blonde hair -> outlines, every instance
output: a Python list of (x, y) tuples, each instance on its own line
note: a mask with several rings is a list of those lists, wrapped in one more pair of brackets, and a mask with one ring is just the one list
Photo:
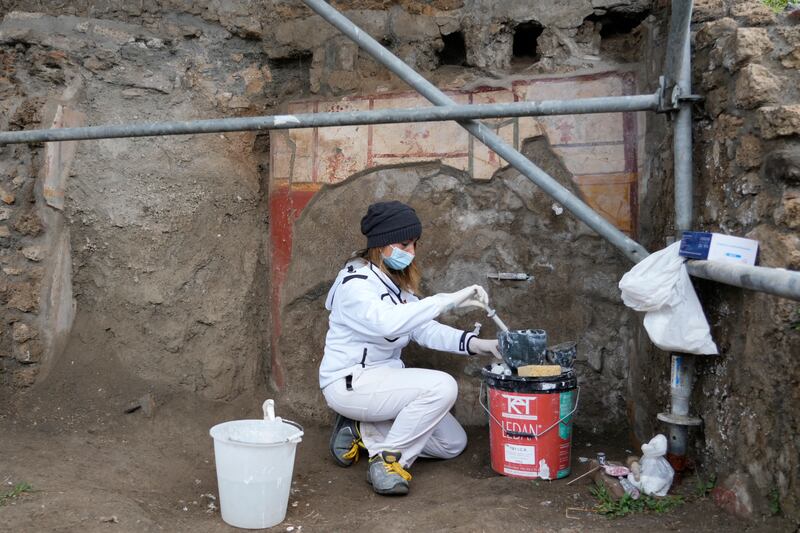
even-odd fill
[(352, 254), (369, 261), (380, 269), (384, 273), (401, 289), (419, 296), (419, 288), (421, 281), (421, 273), (416, 259), (407, 267), (402, 270), (395, 270), (388, 267), (383, 260), (383, 247), (375, 247), (361, 250)]

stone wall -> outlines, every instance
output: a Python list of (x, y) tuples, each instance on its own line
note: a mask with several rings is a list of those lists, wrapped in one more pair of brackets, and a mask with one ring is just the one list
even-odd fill
[[(261, 382), (266, 342), (267, 263), (264, 177), (268, 174), (268, 138), (253, 133), (94, 141), (3, 147), (4, 183), (3, 293), (6, 310), (2, 341), (3, 382), (27, 387), (61, 364), (83, 365), (89, 371), (99, 359), (107, 362), (121, 384), (137, 377), (157, 390), (193, 390), (213, 398), (230, 398)], [(80, 120), (92, 124), (234, 116), (262, 109), (294, 86), (262, 62), (258, 44), (235, 37), (221, 27), (187, 15), (149, 25), (69, 16), (14, 12), (6, 14), (0, 29), (0, 39), (4, 60), (4, 125), (11, 129), (70, 125)], [(72, 322), (74, 292), (79, 321), (68, 339)]]
[[(157, 139), (129, 139), (83, 142), (57, 149), (65, 160), (54, 167), (41, 146), (4, 147), (6, 210), (3, 287), (9, 327), (0, 341), (5, 383), (33, 384), (68, 353), (70, 362), (88, 366), (98, 358), (109, 358), (123, 380), (134, 376), (156, 386), (200, 391), (213, 398), (230, 398), (258, 381), (271, 346), (267, 320), (266, 177), (270, 175), (269, 135), (229, 134)], [(77, 2), (41, 1), (31, 14), (29, 2), (4, 1), (0, 40), (4, 53), (6, 95), (4, 118), (9, 128), (51, 127), (60, 103), (64, 116), (75, 116), (89, 124), (144, 120), (183, 119), (268, 113), (290, 100), (396, 90), (404, 86), (298, 2), (273, 1), (266, 4), (249, 1)], [(458, 1), (389, 3), (377, 1), (342, 2), (336, 5), (411, 64), (443, 86), (474, 87), (500, 73), (507, 76), (604, 70), (630, 60), (640, 35), (632, 29), (647, 15), (648, 2), (496, 2)], [(61, 204), (50, 204), (48, 178), (55, 180)], [(79, 319), (66, 346), (74, 297)], [(275, 217), (292, 216), (291, 204)], [(630, 180), (616, 185), (630, 192)], [(89, 350), (80, 339), (94, 339)], [(278, 369), (264, 369), (272, 378)]]
[[(272, 379), (294, 405), (318, 417), (328, 413), (317, 387), (317, 371), (326, 329), (325, 292), (347, 254), (360, 246), (357, 221), (371, 201), (392, 196), (411, 202), (430, 222), (436, 245), (432, 254), (422, 253), (428, 292), (453, 289), (458, 282), (490, 285), (493, 303), (517, 327), (546, 327), (554, 341), (578, 340), (584, 401), (578, 425), (591, 432), (625, 431), (626, 385), (633, 315), (612, 303), (619, 303), (615, 285), (627, 261), (529, 184), (519, 198), (531, 195), (531, 202), (507, 201), (510, 172), (497, 172), (506, 164), (453, 124), (408, 124), (392, 126), (298, 130), (272, 135), (271, 212), (273, 345)], [(433, 68), (446, 36), (463, 31), (466, 41), (462, 66), (483, 67), (467, 69), (446, 65), (426, 74), (458, 101), (465, 103), (630, 94), (638, 90), (636, 68), (626, 64), (627, 54), (640, 45), (647, 26), (633, 30), (647, 14), (641, 4), (628, 5), (624, 19), (630, 26), (623, 33), (600, 35), (603, 24), (611, 21), (608, 10), (577, 4), (566, 10), (543, 11), (554, 6), (495, 4), (477, 20), (495, 29), (480, 34), (485, 41), (470, 41), (476, 18), (466, 7), (437, 15), (438, 32), (423, 18), (410, 16), (396, 7), (385, 12), (348, 12), (375, 37), (390, 42), (390, 48), (423, 71)], [(529, 148), (532, 160), (552, 167), (560, 179), (621, 229), (633, 234), (638, 214), (636, 189), (643, 145), (636, 114), (611, 114), (604, 116), (489, 121), (507, 142), (524, 149), (527, 139), (537, 139)], [(285, 106), (288, 113), (418, 106), (426, 103), (412, 93), (396, 91), (398, 80), (372, 68), (370, 60), (311, 17), (291, 22), (292, 54), (305, 45), (302, 35), (317, 34), (309, 83), (319, 96)], [(484, 423), (485, 417), (477, 402), (476, 362), (411, 351), (409, 363), (444, 368), (457, 377), (462, 392), (456, 410), (465, 423)], [(513, 45), (515, 29), (529, 20), (544, 21), (536, 57), (516, 57)], [(527, 272), (538, 278), (532, 285), (490, 283), (485, 274), (495, 270)], [(443, 318), (470, 329), (479, 315)], [(391, 38), (414, 39), (419, 32), (419, 41), (407, 47)], [(466, 229), (474, 233), (474, 241), (458, 242)], [(570, 221), (553, 226), (547, 222), (555, 217)], [(475, 217), (466, 218), (460, 211), (475, 209)], [(348, 94), (355, 87), (358, 93), (331, 99), (323, 96)], [(542, 220), (530, 228), (526, 224), (538, 215)], [(488, 324), (484, 334), (493, 335), (493, 326)], [(490, 204), (498, 212), (489, 217)], [(433, 191), (437, 200), (425, 200)], [(439, 162), (434, 168), (421, 163)]]
[[(2, 244), (0, 250), (0, 297), (5, 305), (4, 326), (0, 334), (0, 370), (3, 382), (22, 387), (30, 386), (49, 365), (54, 354), (63, 351), (71, 329), (75, 310), (72, 288), (72, 270), (70, 235), (64, 212), (64, 183), (71, 168), (77, 143), (40, 145), (15, 145), (3, 147), (0, 163), (3, 180), (0, 189), (3, 205), (0, 211)], [(74, 108), (80, 82), (69, 69), (65, 54), (54, 50), (31, 49), (22, 43), (2, 48), (4, 72), (2, 79), (2, 129), (81, 126), (84, 116)]]
[[(760, 241), (759, 265), (800, 270), (800, 209), (800, 109), (797, 105), (800, 85), (800, 26), (785, 15), (777, 15), (757, 1), (697, 1), (693, 19), (693, 86), (706, 100), (696, 111), (694, 124), (695, 228), (747, 237)], [(792, 301), (696, 279), (695, 283), (721, 354), (717, 357), (700, 357), (692, 410), (704, 420), (703, 431), (693, 431), (691, 451), (707, 472), (716, 472), (722, 485), (741, 479), (752, 501), (744, 514), (758, 516), (777, 504), (789, 517), (800, 517), (800, 462), (796, 438), (800, 423), (797, 355), (800, 351), (800, 305)], [(637, 358), (630, 365), (634, 367), (631, 400), (638, 410), (633, 422), (640, 440), (663, 428), (654, 420), (657, 412), (667, 410), (669, 355), (651, 348), (641, 331)], [(664, 138), (662, 155), (654, 155), (648, 161), (655, 187), (645, 194), (641, 205), (652, 206), (650, 221), (642, 220), (642, 240), (654, 249), (662, 247), (674, 233), (671, 203), (671, 139)], [(664, 131), (656, 120), (648, 125), (651, 132)], [(655, 398), (647, 386), (659, 389)]]
[[(438, 164), (419, 164), (372, 170), (333, 186), (325, 186), (314, 198), (295, 225), (293, 255), (283, 290), (280, 337), (277, 345), (286, 375), (286, 392), (293, 405), (321, 417), (329, 413), (318, 390), (317, 372), (328, 322), (323, 302), (331, 281), (351, 250), (363, 246), (357, 225), (368, 204), (382, 198), (396, 198), (415, 207), (423, 221), (423, 241), (418, 255), (424, 270), (424, 295), (451, 291), (476, 282), (487, 286), (494, 306), (512, 328), (540, 327), (547, 330), (553, 343), (577, 339), (580, 353), (579, 371), (584, 401), (576, 423), (586, 432), (614, 431), (625, 424), (624, 388), (628, 345), (626, 333), (635, 317), (620, 306), (614, 282), (624, 270), (624, 261), (616, 257), (611, 247), (561, 210), (526, 178), (511, 170), (503, 171), (489, 181), (479, 183), (463, 172)], [(478, 368), (489, 360), (467, 359), (410, 347), (404, 357), (408, 365), (448, 370), (459, 382), (460, 392), (455, 414), (466, 424), (485, 424), (485, 416), (478, 402)], [(570, 175), (542, 137), (526, 145), (525, 152), (567, 187), (580, 194)], [(444, 315), (441, 321), (462, 329), (471, 329), (476, 321), (483, 322), (483, 336), (495, 335), (494, 324), (479, 312)], [(486, 274), (498, 271), (527, 272), (535, 277), (533, 282), (491, 282)]]

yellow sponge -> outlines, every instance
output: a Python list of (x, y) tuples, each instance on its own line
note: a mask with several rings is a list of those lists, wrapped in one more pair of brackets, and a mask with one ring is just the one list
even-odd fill
[(527, 365), (518, 368), (517, 371), (518, 375), (522, 377), (540, 377), (557, 376), (561, 374), (561, 369), (560, 365)]

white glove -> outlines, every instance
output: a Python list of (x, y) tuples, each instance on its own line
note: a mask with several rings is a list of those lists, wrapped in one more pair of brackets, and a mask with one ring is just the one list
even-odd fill
[(499, 352), (497, 339), (482, 339), (475, 337), (471, 337), (468, 342), (467, 351), (472, 354), (481, 355), (491, 355), (498, 359), (503, 359)]
[(439, 307), (440, 314), (455, 308), (482, 307), (488, 306), (488, 295), (483, 287), (479, 285), (472, 285), (454, 293), (440, 293), (432, 296), (435, 300)]

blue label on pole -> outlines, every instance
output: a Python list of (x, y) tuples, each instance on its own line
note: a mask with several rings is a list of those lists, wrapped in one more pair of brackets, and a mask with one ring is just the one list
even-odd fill
[(679, 249), (679, 255), (693, 259), (707, 259), (712, 237), (712, 234), (708, 232), (701, 232), (683, 231), (681, 242)]
[(673, 356), (673, 362), (671, 370), (672, 374), (671, 379), (674, 386), (680, 386), (681, 380), (681, 356)]

